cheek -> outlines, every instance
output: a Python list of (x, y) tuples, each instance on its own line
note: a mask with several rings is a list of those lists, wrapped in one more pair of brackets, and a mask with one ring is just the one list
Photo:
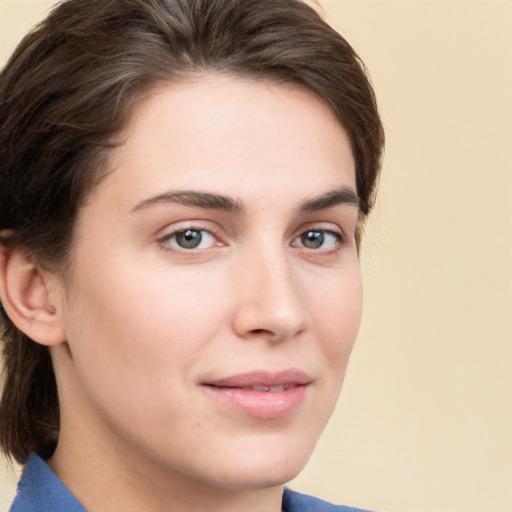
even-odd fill
[(69, 298), (71, 304), (77, 304), (69, 312), (67, 330), (72, 362), (69, 375), (76, 396), (83, 397), (82, 402), (92, 407), (93, 414), (102, 418), (101, 423), (110, 425), (118, 430), (120, 423), (127, 425), (135, 437), (140, 430), (157, 435), (159, 426), (175, 421), (180, 412), (190, 406), (181, 390), (189, 389), (194, 376), (193, 369), (211, 339), (218, 324), (219, 304), (214, 308), (215, 301), (202, 301), (199, 305), (197, 298), (206, 285), (203, 280), (195, 283), (172, 276), (155, 278), (146, 274), (130, 272), (126, 273), (118, 265), (116, 273), (100, 277), (96, 271), (95, 278), (83, 279), (76, 283)]
[(84, 373), (92, 368), (110, 375), (117, 373), (120, 378), (123, 373), (130, 373), (129, 385), (136, 387), (136, 380), (147, 382), (159, 378), (159, 369), (170, 375), (169, 368), (185, 367), (193, 362), (197, 350), (211, 338), (222, 315), (222, 306), (211, 291), (218, 288), (204, 276), (185, 272), (173, 272), (142, 265), (122, 265), (118, 260), (117, 264), (104, 264), (105, 273), (98, 265), (91, 269), (85, 265), (78, 274), (84, 278), (77, 279), (69, 298), (69, 303), (80, 305), (72, 309), (67, 327), (71, 351), (78, 365), (82, 360)]
[(324, 405), (327, 411), (324, 423), (326, 422), (335, 405), (343, 383), (348, 362), (358, 333), (361, 320), (362, 304), (362, 287), (359, 269), (355, 268), (353, 272), (338, 279), (333, 279), (329, 286), (325, 287), (313, 306), (314, 321), (318, 343), (322, 358), (321, 365), (324, 369), (321, 379), (326, 391)]
[(333, 279), (328, 286), (324, 287), (318, 294), (311, 305), (312, 319), (324, 354), (326, 367), (336, 374), (337, 379), (342, 380), (349, 357), (358, 333), (361, 320), (362, 308), (362, 285), (358, 268), (353, 273), (340, 279)]

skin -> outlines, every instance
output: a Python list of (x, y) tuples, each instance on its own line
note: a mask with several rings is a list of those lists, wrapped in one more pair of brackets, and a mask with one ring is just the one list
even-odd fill
[[(359, 216), (358, 206), (346, 198), (355, 193), (354, 161), (347, 135), (327, 106), (309, 93), (297, 88), (219, 75), (203, 75), (189, 82), (162, 86), (139, 103), (129, 121), (122, 145), (114, 156), (109, 174), (91, 193), (78, 215), (69, 279), (50, 274), (44, 280), (63, 336), (50, 344), (61, 398), (62, 436), (50, 465), (90, 512), (164, 510), (279, 511), (283, 485), (304, 467), (335, 405), (360, 323), (362, 296), (358, 254), (354, 235)], [(290, 369), (302, 371), (310, 378), (299, 405), (282, 418), (253, 417), (217, 399), (203, 383), (247, 372), (278, 372)], [(179, 202), (197, 202), (191, 191), (230, 197), (236, 208), (227, 209)], [(180, 246), (187, 228), (203, 237), (200, 245), (189, 250)], [(322, 207), (314, 198), (336, 197)], [(188, 195), (164, 196), (186, 191)]]

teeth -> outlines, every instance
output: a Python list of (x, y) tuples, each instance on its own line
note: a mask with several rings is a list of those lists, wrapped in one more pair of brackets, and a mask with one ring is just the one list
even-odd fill
[[(268, 386), (251, 386), (233, 387), (233, 389), (239, 389), (245, 391), (268, 392), (280, 392), (285, 391), (295, 386), (289, 383), (287, 384), (276, 385)], [(218, 386), (213, 386), (216, 387)]]
[(248, 389), (253, 391), (264, 392), (281, 392), (286, 390), (290, 388), (292, 386), (290, 385), (275, 385), (273, 386), (253, 386), (249, 388), (245, 388), (243, 389)]

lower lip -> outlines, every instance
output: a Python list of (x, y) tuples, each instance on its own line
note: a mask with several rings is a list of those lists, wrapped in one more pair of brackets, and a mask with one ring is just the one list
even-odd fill
[(256, 418), (268, 420), (282, 418), (291, 414), (298, 409), (304, 400), (308, 385), (297, 385), (286, 390), (274, 392), (266, 391), (256, 391), (237, 388), (229, 388), (209, 386), (203, 386), (207, 393), (223, 403), (227, 404), (243, 414)]

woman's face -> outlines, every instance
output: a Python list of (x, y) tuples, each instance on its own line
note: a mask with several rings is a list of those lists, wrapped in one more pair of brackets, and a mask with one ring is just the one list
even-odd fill
[(139, 104), (129, 122), (124, 143), (114, 156), (111, 171), (90, 195), (78, 216), (69, 281), (62, 281), (60, 313), (67, 342), (52, 348), (61, 395), (62, 440), (87, 459), (98, 451), (106, 464), (136, 463), (136, 467), (225, 488), (241, 489), (270, 487), (288, 481), (300, 471), (310, 455), (336, 401), (360, 321), (362, 295), (358, 255), (354, 235), (358, 218), (354, 161), (347, 135), (328, 108), (311, 94), (293, 87), (208, 74), (193, 81), (164, 86)]

